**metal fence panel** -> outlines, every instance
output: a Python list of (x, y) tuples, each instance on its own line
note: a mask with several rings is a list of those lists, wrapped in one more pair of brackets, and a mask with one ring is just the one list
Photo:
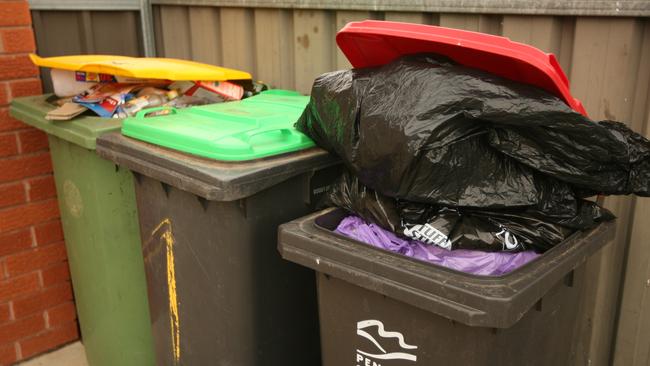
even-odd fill
[[(139, 14), (135, 11), (101, 11), (33, 10), (32, 15), (38, 54), (45, 57), (75, 54), (91, 54), (95, 53), (114, 54), (133, 56), (143, 56), (143, 50), (142, 39)], [(51, 92), (52, 88), (48, 69), (40, 69), (45, 92)]]

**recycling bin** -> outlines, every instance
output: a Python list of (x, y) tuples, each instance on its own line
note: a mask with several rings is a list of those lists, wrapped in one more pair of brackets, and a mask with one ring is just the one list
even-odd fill
[(279, 250), (285, 259), (315, 270), (317, 277), (323, 366), (370, 365), (394, 366), (409, 365), (574, 365), (579, 300), (587, 281), (584, 262), (613, 237), (615, 223), (605, 223), (587, 232), (579, 232), (530, 263), (503, 276), (478, 276), (459, 272), (373, 247), (334, 232), (340, 221), (349, 214), (340, 209), (329, 209), (282, 225), (279, 229)]
[(47, 121), (44, 116), (56, 107), (48, 101), (49, 95), (13, 99), (10, 111), (12, 116), (47, 133), (48, 137), (71, 276), (81, 334), (89, 365), (94, 366), (139, 366), (154, 365), (153, 343), (149, 321), (145, 276), (136, 211), (132, 174), (127, 170), (100, 158), (95, 153), (95, 139), (102, 134), (120, 129), (121, 120), (92, 117), (78, 117), (70, 121)]
[(311, 212), (328, 185), (340, 174), (338, 161), (292, 127), (310, 98), (290, 92), (270, 91), (241, 101), (179, 110), (167, 109), (166, 116), (146, 117), (161, 111), (149, 110), (125, 121), (122, 133), (107, 134), (98, 139), (97, 150), (99, 155), (133, 171), (148, 289), (157, 365), (236, 365), (240, 366), (281, 365), (317, 365), (320, 361), (320, 353), (315, 281), (311, 271), (281, 259), (277, 251), (277, 227), (281, 223)]

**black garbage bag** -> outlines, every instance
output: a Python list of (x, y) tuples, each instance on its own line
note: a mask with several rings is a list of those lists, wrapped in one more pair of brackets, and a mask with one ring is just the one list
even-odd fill
[(448, 249), (477, 249), (489, 251), (515, 251), (532, 250), (543, 252), (560, 243), (577, 230), (584, 230), (594, 227), (600, 223), (614, 219), (614, 215), (594, 202), (581, 199), (577, 201), (576, 211), (573, 215), (553, 217), (547, 216), (532, 208), (484, 209), (457, 207), (448, 207), (423, 203), (416, 203), (387, 197), (361, 184), (357, 178), (346, 172), (329, 190), (327, 196), (327, 204), (341, 207), (402, 237), (418, 240), (426, 244), (436, 245)]
[(315, 140), (317, 144), (338, 155), (362, 184), (387, 197), (437, 206), (475, 208), (494, 210), (517, 207), (538, 212), (545, 216), (565, 219), (577, 216), (584, 204), (581, 199), (595, 194), (636, 194), (646, 196), (650, 195), (650, 142), (618, 122), (594, 122), (570, 109), (562, 100), (538, 88), (508, 80), (482, 71), (461, 66), (435, 55), (417, 55), (404, 57), (382, 67), (341, 71), (324, 74), (315, 80), (309, 103), (296, 127)]

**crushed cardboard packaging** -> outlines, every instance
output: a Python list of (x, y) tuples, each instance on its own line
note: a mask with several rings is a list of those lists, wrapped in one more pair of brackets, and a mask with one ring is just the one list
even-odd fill
[(48, 120), (53, 120), (62, 121), (69, 120), (85, 112), (88, 109), (84, 106), (73, 102), (66, 102), (61, 106), (47, 113), (45, 118)]

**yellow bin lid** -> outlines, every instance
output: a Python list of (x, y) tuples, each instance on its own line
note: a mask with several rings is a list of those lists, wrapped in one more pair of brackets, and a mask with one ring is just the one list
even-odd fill
[(148, 79), (185, 80), (216, 81), (252, 79), (251, 75), (247, 72), (206, 64), (185, 60), (166, 58), (143, 58), (109, 55), (78, 55), (42, 58), (34, 54), (30, 54), (31, 61), (38, 66), (75, 71), (80, 71), (107, 74), (137, 78)]

